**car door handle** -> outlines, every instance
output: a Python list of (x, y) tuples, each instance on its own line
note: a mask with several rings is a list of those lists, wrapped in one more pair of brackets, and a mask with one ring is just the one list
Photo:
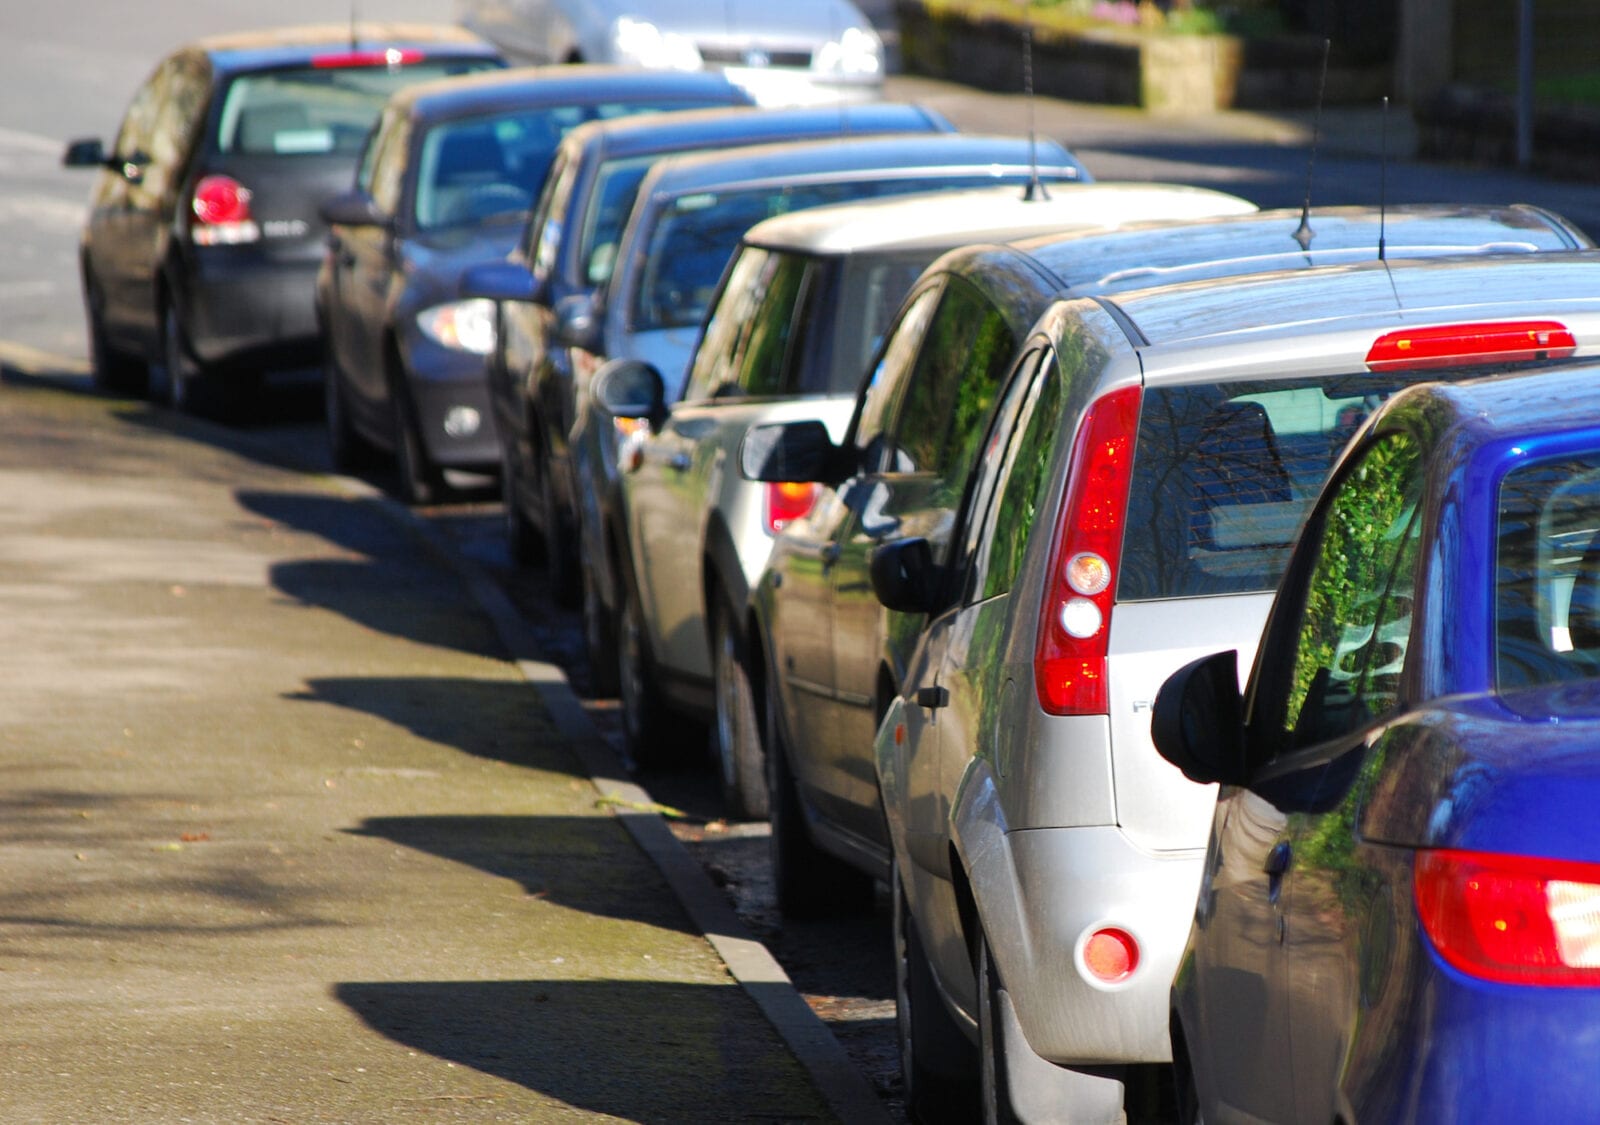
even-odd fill
[(918, 705), (929, 710), (934, 710), (947, 706), (949, 702), (949, 692), (945, 687), (941, 686), (918, 688), (915, 699)]
[(1270, 851), (1262, 868), (1268, 879), (1268, 899), (1273, 905), (1277, 905), (1280, 899), (1282, 880), (1289, 867), (1292, 856), (1292, 846), (1286, 841), (1280, 841)]

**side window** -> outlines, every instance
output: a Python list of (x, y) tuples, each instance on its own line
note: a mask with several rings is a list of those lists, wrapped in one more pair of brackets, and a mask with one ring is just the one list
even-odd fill
[(1057, 358), (1051, 353), (1035, 353), (1021, 368), (1026, 373), (1029, 361), (1040, 369), (1036, 378), (1017, 380), (1029, 389), (1000, 476), (991, 517), (972, 549), (975, 554), (974, 591), (980, 601), (1007, 593), (1015, 582), (1030, 535), (1048, 491), (1048, 472), (1056, 440), (1061, 430), (1066, 393)]
[(891, 457), (896, 468), (938, 476), (944, 488), (931, 502), (951, 507), (959, 503), (965, 483), (978, 454), (1002, 377), (1009, 371), (1017, 343), (1003, 314), (968, 283), (952, 278), (930, 326), (904, 394), (893, 433)]
[(115, 155), (122, 161), (129, 161), (136, 156), (151, 157), (152, 140), (160, 108), (161, 93), (164, 88), (168, 63), (163, 63), (135, 93), (123, 118), (114, 148)]
[(399, 118), (391, 127), (386, 129), (373, 160), (371, 183), (368, 189), (375, 203), (386, 215), (398, 216), (401, 210), (407, 155), (410, 139), (410, 128), (404, 118)]
[(202, 55), (185, 53), (175, 56), (163, 64), (160, 100), (149, 145), (149, 155), (175, 182), (190, 153), (206, 104), (209, 71)]
[(783, 394), (788, 388), (787, 372), (798, 329), (804, 319), (802, 306), (805, 296), (808, 262), (804, 258), (786, 255), (774, 255), (774, 268), (765, 272), (762, 300), (751, 322), (739, 373), (738, 385), (742, 393), (753, 397)]
[(1356, 731), (1396, 710), (1410, 627), (1420, 527), (1419, 503), (1423, 471), (1421, 453), (1409, 435), (1397, 434), (1376, 442), (1337, 484), (1323, 506), (1312, 568), (1305, 586), (1300, 616), (1283, 637), (1293, 641), (1294, 654), (1280, 716), (1267, 722), (1268, 735), (1280, 748), (1292, 750), (1322, 743)]
[(863, 472), (875, 472), (882, 468), (886, 428), (915, 359), (943, 289), (942, 282), (934, 282), (908, 298), (864, 389), (855, 424), (854, 443), (858, 453), (858, 464)]
[(745, 247), (730, 267), (724, 284), (714, 303), (692, 364), (684, 396), (685, 400), (698, 401), (710, 398), (721, 388), (736, 383), (747, 331), (777, 263), (776, 256), (762, 248)]
[(558, 154), (550, 170), (539, 199), (532, 212), (525, 243), (525, 254), (530, 268), (540, 282), (547, 280), (555, 268), (562, 231), (562, 220), (575, 183), (580, 162), (564, 151)]

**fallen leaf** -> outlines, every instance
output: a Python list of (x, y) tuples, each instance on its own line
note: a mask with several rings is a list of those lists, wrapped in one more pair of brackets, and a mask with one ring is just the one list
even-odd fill
[(211, 840), (208, 832), (185, 832), (180, 835), (180, 840), (184, 842), (201, 842)]

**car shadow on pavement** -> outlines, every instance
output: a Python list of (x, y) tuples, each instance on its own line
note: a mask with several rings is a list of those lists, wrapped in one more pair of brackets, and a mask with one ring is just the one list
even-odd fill
[(585, 776), (565, 739), (557, 732), (537, 695), (520, 679), (489, 680), (460, 677), (401, 676), (397, 677), (328, 677), (307, 679), (302, 690), (284, 696), (295, 701), (330, 704), (377, 717), (424, 739), (482, 759), (566, 774), (578, 779)]
[[(380, 839), (517, 882), (535, 899), (587, 915), (643, 924), (659, 929), (698, 935), (676, 897), (667, 888), (659, 872), (614, 817), (598, 814), (591, 816), (490, 815), (480, 814), (376, 817), (344, 831), (352, 835)], [(574, 928), (540, 928), (544, 940), (593, 940), (592, 928), (580, 923)]]
[[(639, 1123), (826, 1120), (826, 1109), (739, 986), (636, 980), (530, 980), (507, 981), (351, 982), (336, 985), (335, 996), (371, 1028), (412, 1049), (490, 1074), (551, 1098), (550, 1116), (581, 1110)], [(449, 1116), (462, 1111), (437, 1106), (434, 1111)]]

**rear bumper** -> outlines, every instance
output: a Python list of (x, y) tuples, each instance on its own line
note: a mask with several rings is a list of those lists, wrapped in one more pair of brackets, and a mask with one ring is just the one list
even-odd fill
[[(982, 923), (1001, 979), (1013, 998), (1018, 1018), (1034, 1053), (1057, 1064), (1081, 1065), (1170, 1061), (1169, 989), (1188, 936), (1204, 858), (1204, 850), (1154, 854), (1137, 849), (1118, 828), (1108, 827), (1021, 830), (1004, 833), (1002, 846), (962, 849), (975, 858), (971, 880)], [(1083, 964), (1082, 951), (1086, 939), (1101, 926), (1115, 926), (1135, 936), (1140, 950), (1139, 964), (1127, 979), (1111, 986), (1093, 979)]]
[(230, 254), (198, 253), (192, 261), (192, 274), (182, 307), (189, 348), (203, 365), (247, 365), (259, 368), (309, 367), (319, 361), (320, 339), (315, 309), (316, 261), (268, 262), (255, 257), (245, 262)]

